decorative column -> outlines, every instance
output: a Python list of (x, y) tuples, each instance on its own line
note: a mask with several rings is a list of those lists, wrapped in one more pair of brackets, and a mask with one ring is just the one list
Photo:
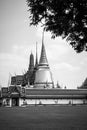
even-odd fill
[(9, 102), (9, 106), (12, 107), (12, 99), (10, 97)]
[(20, 107), (22, 103), (21, 102), (21, 98), (19, 98), (19, 105)]

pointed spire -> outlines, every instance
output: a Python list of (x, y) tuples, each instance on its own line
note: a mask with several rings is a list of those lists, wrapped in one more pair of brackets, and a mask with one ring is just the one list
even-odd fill
[(38, 65), (38, 60), (37, 49), (37, 41), (36, 43), (36, 58), (35, 67), (39, 66)]
[(31, 52), (29, 62), (29, 70), (33, 70), (34, 68), (34, 57), (32, 51)]
[(44, 29), (43, 29), (42, 42), (42, 46), (40, 59), (39, 64), (42, 65), (47, 65), (48, 67), (48, 61), (47, 60), (45, 48), (44, 43)]
[(42, 44), (44, 44), (44, 33), (45, 29), (43, 29), (42, 36)]

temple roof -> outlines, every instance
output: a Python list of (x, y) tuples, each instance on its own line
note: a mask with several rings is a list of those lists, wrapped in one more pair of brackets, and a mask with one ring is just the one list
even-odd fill
[(60, 90), (58, 89), (26, 89), (26, 95), (25, 93), (26, 97), (26, 98), (35, 99), (45, 99), (43, 98), (48, 99), (81, 99), (84, 98), (82, 99), (86, 98), (87, 94), (87, 91), (81, 90), (75, 90), (69, 89), (65, 90), (61, 89)]
[[(35, 88), (37, 89), (32, 88), (20, 88), (20, 92), (17, 90), (19, 89), (18, 87), (16, 91), (16, 88), (15, 91), (14, 91), (10, 89), (9, 90), (8, 92), (8, 88), (2, 88), (2, 97), (10, 97), (15, 96), (19, 97), (18, 96), (27, 98), (32, 99), (85, 99), (87, 96), (87, 90), (71, 89), (59, 89), (55, 88), (49, 89), (39, 89)], [(21, 90), (23, 89), (23, 91)]]
[(61, 96), (66, 95), (87, 95), (87, 90), (71, 89), (63, 89), (53, 88), (45, 89), (35, 88), (37, 89), (31, 88), (26, 88), (26, 95), (63, 95)]
[(87, 77), (79, 88), (80, 89), (87, 89)]
[(86, 86), (87, 88), (87, 78), (86, 78), (83, 84), (83, 86)]

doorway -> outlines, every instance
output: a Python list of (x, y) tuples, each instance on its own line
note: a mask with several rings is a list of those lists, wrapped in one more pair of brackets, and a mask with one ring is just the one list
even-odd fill
[(19, 106), (19, 98), (12, 98), (12, 106)]

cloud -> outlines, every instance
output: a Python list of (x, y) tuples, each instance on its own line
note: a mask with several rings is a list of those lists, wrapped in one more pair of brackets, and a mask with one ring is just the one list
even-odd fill
[[(67, 88), (76, 88), (77, 86), (77, 84), (82, 84), (81, 83), (83, 81), (78, 79), (81, 79), (80, 74), (81, 76), (81, 68), (79, 66), (75, 66), (69, 63), (65, 62), (61, 62), (61, 63), (52, 64), (51, 70), (52, 70), (53, 77), (55, 84), (58, 80), (59, 82), (59, 83), (62, 87), (67, 86)], [(83, 76), (83, 73), (82, 74)], [(79, 82), (80, 81), (80, 83)]]
[[(47, 55), (49, 58), (50, 59), (56, 60), (59, 56), (67, 54), (69, 51), (69, 46), (67, 45), (65, 40), (64, 40), (60, 37), (58, 37), (54, 39), (51, 38), (51, 33), (49, 32), (44, 32), (44, 42), (47, 54)], [(42, 36), (43, 28), (39, 25), (38, 25), (36, 33), (37, 38), (41, 41), (40, 42), (42, 41)]]
[[(40, 38), (41, 39), (42, 39), (43, 29), (43, 28), (40, 23), (37, 27), (36, 36)], [(49, 32), (45, 32), (44, 34), (46, 39), (47, 38), (49, 37), (50, 38), (51, 37), (51, 33)]]
[(24, 70), (26, 70), (28, 67), (28, 62), (27, 58), (24, 57), (19, 55), (7, 53), (0, 53), (0, 84), (4, 85), (2, 86), (7, 86), (7, 82), (9, 81), (7, 81), (9, 77), (9, 73), (11, 73), (13, 76), (16, 72), (16, 74), (22, 74)]
[[(47, 47), (47, 51), (49, 58), (55, 60), (60, 59), (60, 56), (62, 56), (68, 53), (68, 48), (60, 42), (62, 41), (60, 40), (57, 41), (52, 41), (49, 43), (48, 43)], [(57, 42), (59, 41), (59, 43)]]
[(12, 48), (14, 54), (21, 54), (19, 55), (23, 54), (23, 56), (26, 52), (26, 51), (29, 47), (26, 45), (22, 45), (14, 44)]
[(24, 43), (20, 45), (17, 44), (13, 45), (12, 49), (12, 53), (18, 55), (28, 58), (29, 58), (29, 56), (31, 53), (32, 51), (34, 55), (36, 50), (35, 49), (35, 44), (31, 44), (25, 43), (27, 44)]
[[(84, 57), (80, 62), (81, 65), (83, 66), (87, 65), (87, 59), (84, 55)], [(86, 51), (86, 53), (87, 53), (87, 52)], [(85, 55), (86, 55), (86, 54), (85, 53)]]
[(59, 69), (63, 70), (74, 71), (79, 71), (80, 69), (80, 67), (72, 65), (68, 63), (64, 62), (56, 64), (55, 63), (54, 67), (57, 71), (58, 69), (61, 70)]

